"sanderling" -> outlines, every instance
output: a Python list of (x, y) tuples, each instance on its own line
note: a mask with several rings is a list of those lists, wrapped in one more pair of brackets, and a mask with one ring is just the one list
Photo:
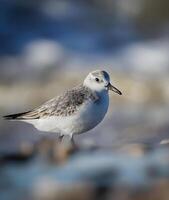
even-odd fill
[(109, 103), (109, 96), (108, 91), (111, 90), (120, 95), (122, 94), (119, 90), (110, 83), (110, 79), (109, 74), (105, 71), (97, 70), (89, 73), (82, 84), (67, 91), (61, 95), (54, 98), (50, 100), (38, 107), (32, 110), (26, 112), (4, 116), (5, 119), (12, 120), (20, 120), (32, 124), (36, 128), (41, 131), (50, 132), (56, 132), (60, 134), (60, 138), (68, 134), (73, 142), (73, 135), (83, 133), (93, 128), (102, 121), (108, 109)]

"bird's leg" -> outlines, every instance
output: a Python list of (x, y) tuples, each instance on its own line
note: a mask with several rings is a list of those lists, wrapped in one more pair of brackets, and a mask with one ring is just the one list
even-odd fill
[(66, 135), (60, 135), (59, 138), (59, 142), (60, 142), (65, 145), (70, 145), (74, 147), (76, 146), (74, 139), (75, 138), (71, 135), (72, 136)]
[(76, 146), (73, 134), (71, 137), (71, 142), (72, 146)]
[(59, 139), (59, 142), (62, 142), (64, 135), (60, 135), (58, 139)]

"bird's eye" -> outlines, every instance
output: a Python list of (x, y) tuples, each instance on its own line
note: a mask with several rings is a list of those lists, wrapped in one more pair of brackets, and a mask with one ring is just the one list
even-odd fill
[(98, 82), (100, 81), (99, 78), (95, 78), (95, 81)]

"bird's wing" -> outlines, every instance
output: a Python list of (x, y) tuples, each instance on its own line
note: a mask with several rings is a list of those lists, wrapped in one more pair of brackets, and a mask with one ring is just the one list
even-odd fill
[(55, 116), (68, 116), (73, 114), (77, 111), (79, 106), (86, 102), (88, 100), (92, 101), (94, 102), (98, 100), (98, 96), (90, 90), (90, 89), (83, 86), (79, 86), (75, 88), (74, 88), (71, 90), (69, 90), (62, 95), (61, 95), (50, 100), (40, 106), (39, 107), (27, 112), (10, 115), (4, 116), (5, 119), (12, 120), (26, 120), (37, 119)]

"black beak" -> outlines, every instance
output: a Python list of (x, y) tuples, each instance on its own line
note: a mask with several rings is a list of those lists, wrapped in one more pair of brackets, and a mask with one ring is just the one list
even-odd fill
[(122, 95), (122, 92), (112, 85), (111, 84), (110, 82), (107, 86), (108, 90), (114, 91), (116, 93), (120, 95)]

